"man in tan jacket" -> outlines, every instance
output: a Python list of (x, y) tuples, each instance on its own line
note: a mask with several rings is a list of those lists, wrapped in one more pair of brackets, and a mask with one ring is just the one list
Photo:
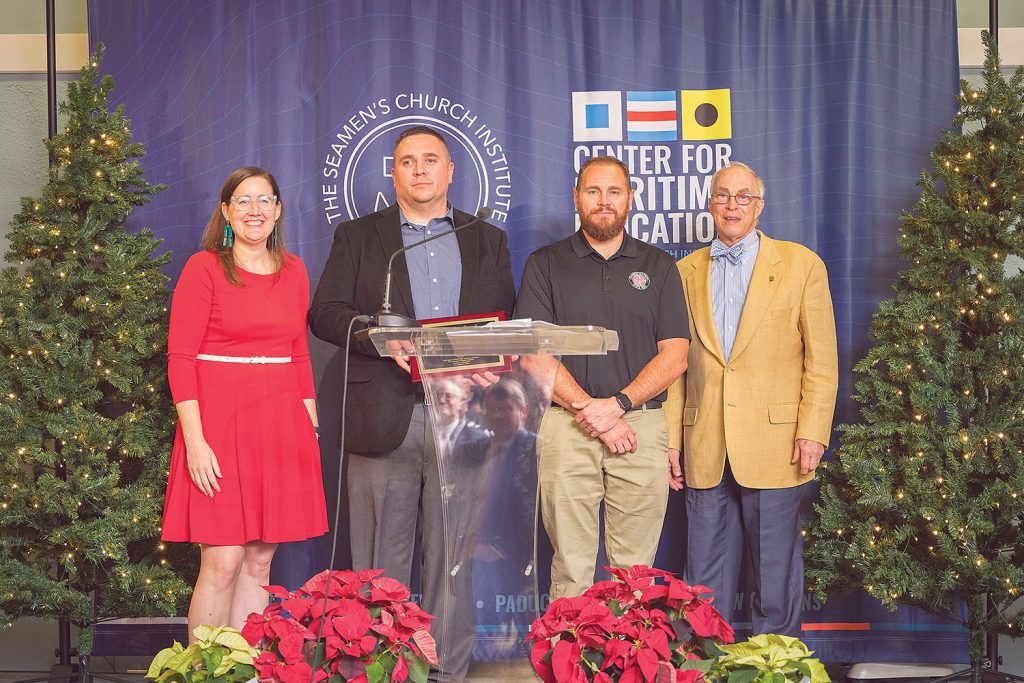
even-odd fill
[(800, 529), (800, 504), (829, 441), (838, 384), (836, 328), (825, 266), (818, 256), (800, 244), (774, 240), (755, 228), (764, 206), (764, 183), (749, 166), (735, 162), (719, 170), (712, 180), (711, 208), (718, 234), (710, 247), (699, 250), (677, 262), (689, 311), (691, 339), (684, 391), (675, 390), (669, 398), (670, 446), (677, 446), (682, 433), (688, 533), (685, 581), (714, 589), (717, 607), (727, 620), (732, 620), (744, 548), (750, 553), (757, 590), (751, 601), (752, 633), (779, 633), (799, 637), (803, 589), (803, 550)]

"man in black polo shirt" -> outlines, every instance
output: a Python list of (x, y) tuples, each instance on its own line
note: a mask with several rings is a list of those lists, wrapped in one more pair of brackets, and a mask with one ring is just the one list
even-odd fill
[[(677, 451), (669, 451), (667, 428), (661, 407), (668, 386), (685, 371), (689, 341), (688, 322), (681, 281), (671, 256), (631, 237), (623, 230), (633, 195), (627, 166), (613, 157), (592, 157), (581, 166), (573, 194), (582, 229), (570, 237), (534, 252), (526, 262), (515, 317), (542, 320), (560, 325), (596, 325), (619, 332), (620, 349), (607, 355), (567, 357), (556, 371), (552, 406), (544, 416), (539, 435), (539, 475), (543, 521), (555, 551), (552, 566), (551, 598), (579, 595), (593, 583), (598, 545), (599, 514), (602, 501), (605, 506), (605, 547), (611, 565), (623, 567), (654, 562), (670, 489), (683, 487)], [(529, 362), (544, 364), (543, 357), (532, 357)]]

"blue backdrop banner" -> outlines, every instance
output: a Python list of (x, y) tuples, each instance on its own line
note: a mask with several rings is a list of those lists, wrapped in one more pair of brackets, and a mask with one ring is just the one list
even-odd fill
[[(132, 226), (150, 226), (175, 255), (167, 273), (175, 279), (216, 205), (220, 185), (231, 170), (250, 163), (271, 169), (282, 184), (287, 246), (305, 260), (315, 288), (338, 223), (393, 202), (388, 158), (397, 130), (417, 122), (435, 126), (448, 136), (456, 170), (450, 199), (464, 211), (493, 207), (492, 222), (508, 231), (516, 278), (530, 252), (576, 228), (571, 191), (577, 166), (590, 155), (614, 154), (632, 168), (636, 193), (628, 228), (632, 234), (679, 257), (710, 242), (714, 233), (708, 202), (711, 174), (730, 159), (755, 166), (768, 185), (761, 227), (773, 237), (801, 242), (818, 252), (827, 264), (835, 303), (843, 372), (837, 422), (856, 420), (849, 369), (867, 350), (867, 327), (898, 266), (894, 248), (899, 214), (918, 198), (915, 181), (942, 129), (950, 125), (958, 87), (955, 0), (831, 0), (757, 3), (740, 0), (610, 1), (368, 0), (280, 2), (89, 0), (90, 39), (108, 47), (103, 69), (115, 77), (114, 100), (125, 104), (137, 139), (150, 151), (143, 163), (148, 180), (169, 183), (169, 189), (131, 217)], [(823, 606), (808, 598), (804, 638), (825, 660), (966, 661), (965, 636), (954, 627), (908, 609), (888, 614), (866, 597), (837, 596)], [(315, 345), (322, 419), (329, 435), (340, 392), (334, 347)], [(681, 571), (684, 528), (681, 502), (673, 497), (657, 564)], [(299, 576), (324, 560), (323, 547), (312, 553), (283, 551), (278, 565)], [(336, 443), (324, 442), (325, 478), (332, 498), (338, 469)]]

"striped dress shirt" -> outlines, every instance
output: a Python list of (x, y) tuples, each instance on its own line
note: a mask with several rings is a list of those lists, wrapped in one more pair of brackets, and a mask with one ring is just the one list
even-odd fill
[(760, 244), (760, 237), (755, 229), (739, 242), (745, 245), (743, 255), (739, 263), (734, 264), (724, 256), (713, 259), (711, 273), (711, 302), (715, 322), (724, 357), (728, 360), (733, 346)]

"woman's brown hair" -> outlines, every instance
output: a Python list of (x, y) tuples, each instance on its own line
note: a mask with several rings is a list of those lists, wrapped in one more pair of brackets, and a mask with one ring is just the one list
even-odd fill
[(244, 181), (253, 177), (259, 177), (268, 181), (281, 207), (281, 212), (276, 225), (276, 242), (273, 234), (267, 237), (267, 247), (273, 261), (275, 273), (279, 273), (283, 265), (287, 254), (284, 244), (284, 220), (285, 214), (279, 186), (273, 174), (259, 167), (250, 166), (237, 169), (228, 176), (220, 192), (220, 200), (203, 233), (201, 243), (203, 249), (216, 254), (227, 279), (233, 285), (242, 286), (233, 257), (231, 246), (224, 246), (224, 229), (227, 223), (222, 210), (222, 204), (230, 205), (234, 191)]

